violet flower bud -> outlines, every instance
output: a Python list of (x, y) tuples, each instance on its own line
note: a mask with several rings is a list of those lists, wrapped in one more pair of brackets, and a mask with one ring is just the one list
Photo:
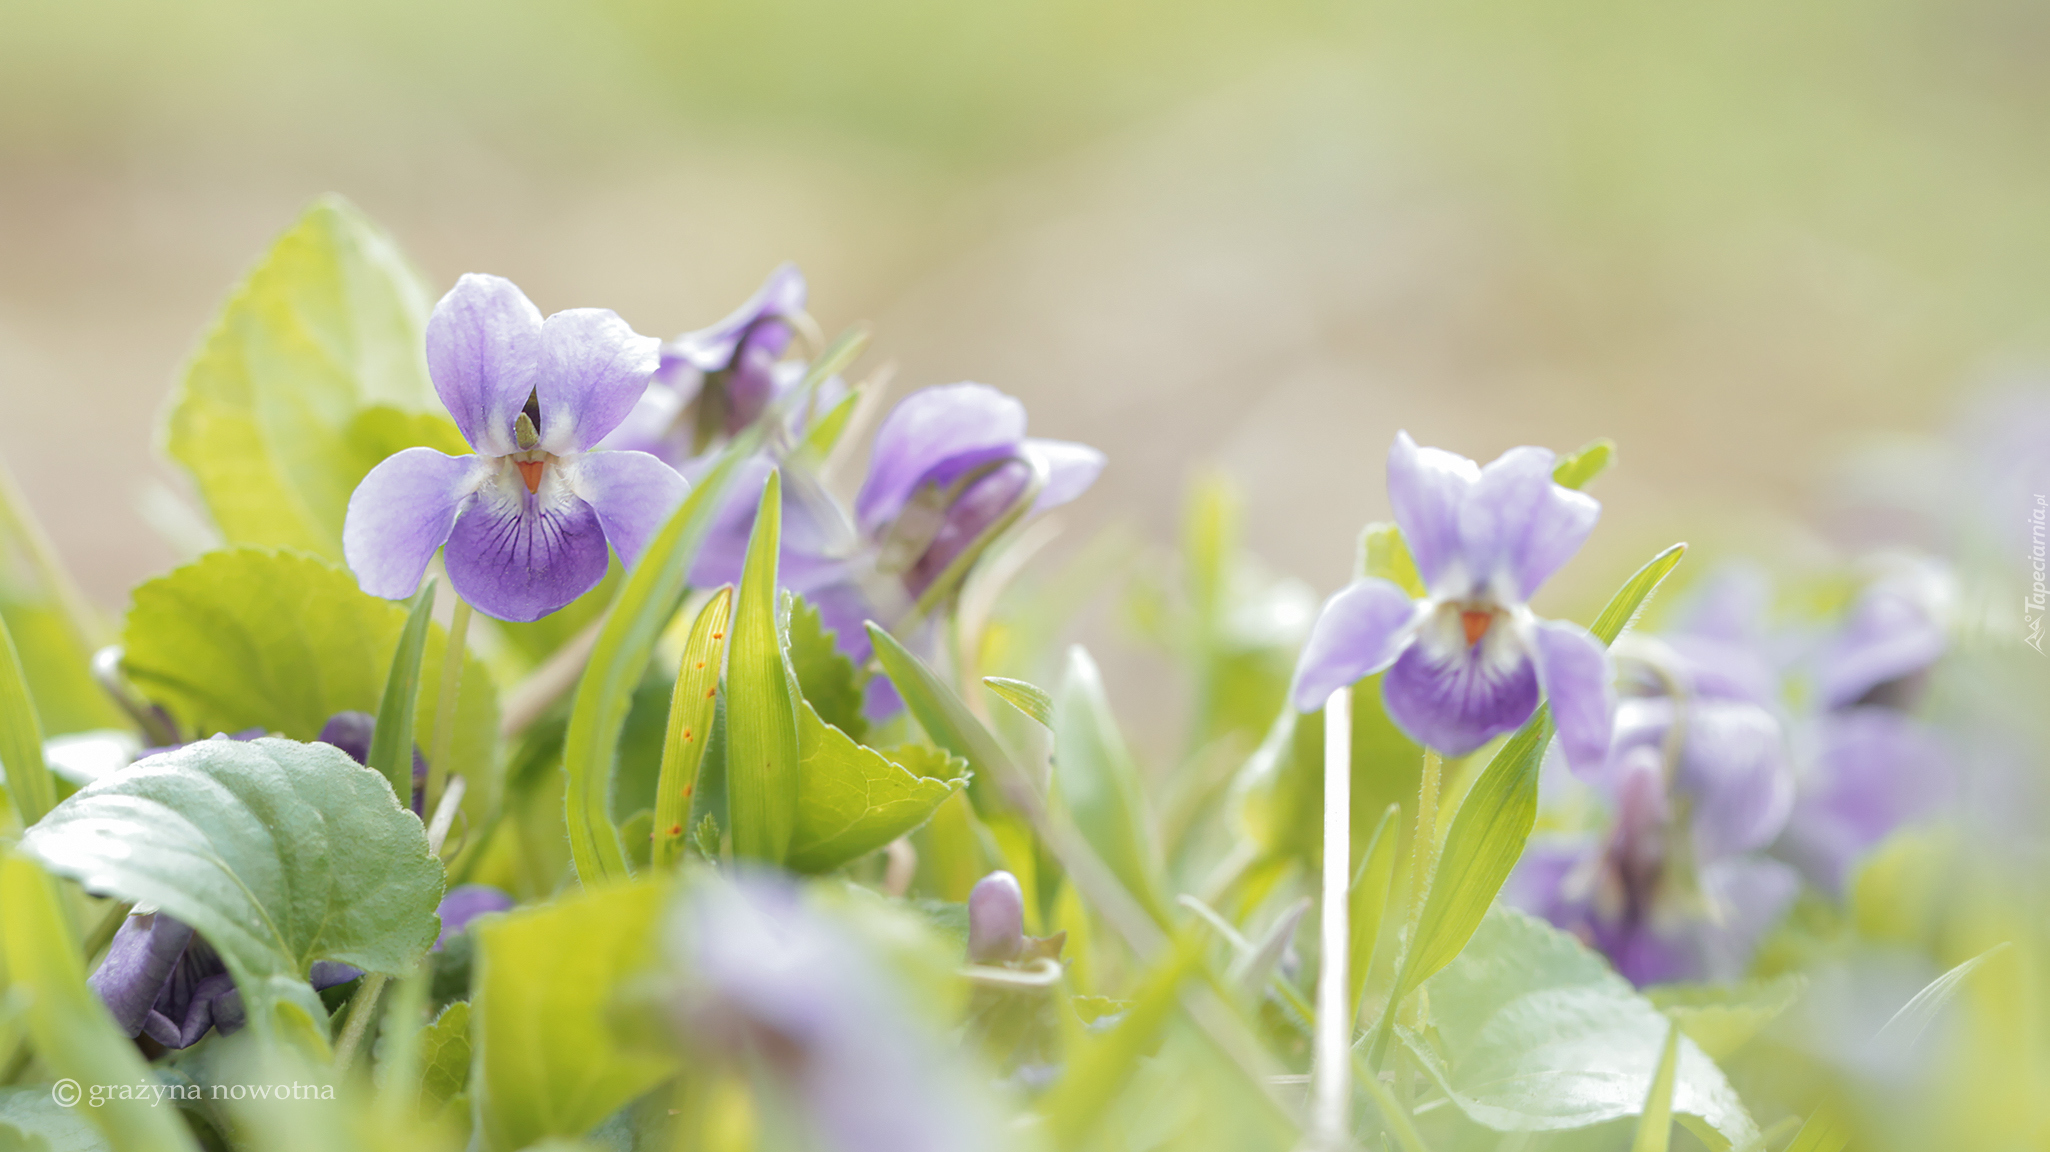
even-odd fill
[(976, 963), (999, 963), (1015, 959), (1023, 949), (1023, 893), (1017, 880), (1010, 872), (998, 870), (986, 875), (972, 889), (968, 902), (969, 930), (968, 957)]

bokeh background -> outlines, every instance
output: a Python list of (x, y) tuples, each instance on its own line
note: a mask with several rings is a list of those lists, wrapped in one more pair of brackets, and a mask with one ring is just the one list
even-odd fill
[(117, 612), (130, 585), (176, 557), (141, 512), (182, 483), (152, 442), (161, 400), (232, 282), (317, 193), (340, 191), (395, 233), (439, 290), (466, 269), (510, 275), (544, 307), (613, 306), (643, 332), (668, 335), (718, 319), (783, 258), (801, 262), (827, 329), (868, 318), (900, 388), (978, 378), (1025, 398), (1037, 433), (1093, 442), (1113, 460), (1096, 492), (1068, 516), (1070, 543), (1117, 526), (1136, 542), (1166, 542), (1190, 476), (1220, 466), (1244, 489), (1249, 545), (1321, 594), (1344, 582), (1358, 525), (1385, 512), (1381, 467), (1395, 429), (1482, 459), (1519, 442), (1570, 449), (1603, 434), (1621, 442), (1622, 464), (1597, 487), (1609, 516), (1572, 582), (1597, 599), (1656, 546), (1684, 536), (1708, 547), (1827, 555), (1822, 475), (1848, 445), (1942, 427), (1984, 380), (2039, 364), (2050, 351), (2050, 7), (2027, 0), (1741, 0), (1685, 5), (1592, 0), (1332, 3), (1327, 0), (947, 0), (484, 3), (7, 0), (0, 40), (0, 450), (91, 597)]

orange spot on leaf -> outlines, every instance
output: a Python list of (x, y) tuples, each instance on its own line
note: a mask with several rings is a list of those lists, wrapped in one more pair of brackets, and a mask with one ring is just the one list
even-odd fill
[(681, 824), (672, 826), (668, 833), (671, 837), (680, 836), (683, 830)]

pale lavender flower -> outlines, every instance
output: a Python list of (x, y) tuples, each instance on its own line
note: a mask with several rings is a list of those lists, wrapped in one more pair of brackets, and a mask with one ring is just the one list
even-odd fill
[(1854, 601), (1839, 631), (1822, 647), (1815, 662), (1816, 695), (1822, 709), (1835, 709), (1865, 702), (1905, 708), (1917, 695), (1923, 676), (1949, 646), (1944, 621), (1952, 592), (1949, 572), (1938, 563), (1926, 561), (1901, 563), (1868, 584)]
[(1575, 766), (1600, 764), (1609, 740), (1612, 693), (1609, 657), (1600, 642), (1577, 624), (1536, 618), (1526, 604), (1540, 585), (1579, 550), (1600, 516), (1596, 500), (1553, 482), (1554, 454), (1536, 446), (1512, 449), (1485, 468), (1451, 452), (1417, 446), (1406, 432), (1398, 434), (1389, 458), (1388, 486), (1395, 517), (1428, 592), (1421, 602), (1390, 581), (1370, 577), (1356, 581), (1326, 601), (1298, 664), (1291, 698), (1299, 711), (1315, 710), (1336, 689), (1384, 669), (1383, 696), (1388, 715), (1412, 738), (1449, 756), (1462, 756), (1529, 720), (1543, 693), (1549, 700), (1560, 743)]
[(805, 905), (802, 891), (784, 879), (758, 875), (701, 881), (688, 892), (672, 924), (670, 952), (678, 966), (679, 984), (669, 1004), (679, 1038), (703, 1055), (761, 1069), (796, 1100), (814, 1146), (846, 1152), (950, 1152), (955, 1149), (1001, 1147), (1005, 1142), (1001, 1124), (980, 1105), (976, 1086), (961, 1075), (957, 1056), (926, 1030), (899, 988), (853, 933)]
[(608, 545), (629, 568), (683, 497), (687, 484), (671, 467), (644, 452), (593, 450), (633, 408), (659, 361), (659, 341), (638, 335), (609, 309), (574, 309), (546, 318), (509, 280), (469, 273), (436, 305), (426, 332), (428, 366), (438, 393), (476, 454), (452, 457), (426, 447), (407, 448), (374, 467), (351, 496), (343, 533), (344, 553), (365, 592), (392, 600), (411, 596), (438, 548), (455, 590), (480, 611), (508, 621), (533, 621), (566, 605), (598, 583), (608, 564)]
[(1815, 717), (1806, 734), (1808, 747), (1791, 816), (1774, 853), (1797, 866), (1814, 885), (1837, 896), (1843, 893), (1853, 869), (1872, 848), (1902, 826), (1930, 819), (1943, 811), (1955, 792), (1956, 766), (1951, 750), (1934, 728), (1886, 707), (1862, 706)]

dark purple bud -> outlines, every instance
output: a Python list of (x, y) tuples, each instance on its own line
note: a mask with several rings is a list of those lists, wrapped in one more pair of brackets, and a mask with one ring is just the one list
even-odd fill
[[(375, 717), (362, 711), (342, 711), (331, 716), (316, 739), (343, 751), (359, 764), (366, 766), (375, 728)], [(416, 815), (422, 815), (428, 765), (417, 743), (413, 749), (413, 784), (410, 806)]]
[(194, 933), (192, 928), (164, 914), (129, 915), (115, 934), (105, 959), (87, 981), (129, 1037), (140, 1034)]
[(1023, 924), (1023, 895), (1018, 880), (1008, 871), (994, 871), (983, 878), (973, 887), (968, 901), (969, 919), (968, 958), (979, 963), (999, 963), (1016, 958), (1024, 947)]
[(438, 952), (453, 937), (462, 933), (470, 921), (485, 914), (507, 911), (514, 906), (513, 897), (490, 885), (468, 884), (449, 890), (442, 899), (437, 911), (443, 925), (433, 949)]

